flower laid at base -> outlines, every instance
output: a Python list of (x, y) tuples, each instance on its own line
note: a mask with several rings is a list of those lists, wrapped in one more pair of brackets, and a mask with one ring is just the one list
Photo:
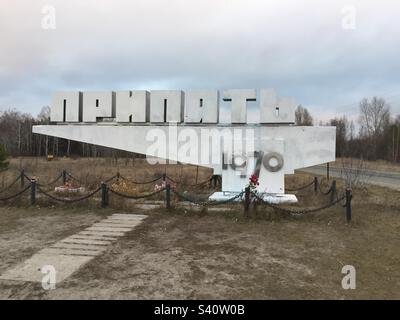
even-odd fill
[(62, 193), (84, 193), (86, 190), (86, 188), (77, 186), (75, 186), (71, 183), (67, 182), (62, 186), (56, 187), (54, 189), (55, 192)]
[(258, 177), (254, 174), (249, 177), (249, 184), (246, 186), (248, 187), (252, 190), (256, 189), (259, 184)]

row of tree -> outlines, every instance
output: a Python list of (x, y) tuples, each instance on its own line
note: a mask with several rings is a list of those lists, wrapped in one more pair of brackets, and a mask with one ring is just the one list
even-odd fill
[[(374, 97), (370, 99), (364, 99), (360, 102), (359, 111), (359, 117), (356, 124), (344, 116), (336, 117), (321, 125), (336, 126), (337, 156), (354, 157), (362, 157), (370, 160), (383, 159), (395, 162), (400, 162), (400, 115), (393, 117), (390, 112), (390, 107), (383, 98)], [(0, 144), (4, 145), (7, 153), (13, 156), (46, 156), (50, 154), (56, 156), (109, 157), (135, 157), (139, 156), (127, 152), (68, 140), (33, 134), (32, 125), (42, 125), (50, 123), (50, 107), (43, 107), (36, 119), (32, 115), (14, 110), (9, 110), (0, 114)], [(297, 125), (313, 126), (314, 122), (312, 116), (308, 110), (300, 105), (295, 111), (295, 120)]]
[(12, 156), (45, 156), (52, 155), (55, 157), (61, 156), (74, 157), (82, 156), (83, 157), (135, 157), (139, 156), (127, 152), (69, 140), (46, 136), (32, 133), (32, 125), (45, 125), (50, 123), (50, 107), (44, 107), (36, 118), (29, 114), (20, 112), (16, 110), (9, 110), (0, 114), (0, 144), (4, 145), (7, 153)]
[[(342, 157), (362, 157), (369, 160), (376, 160), (381, 159), (393, 162), (400, 162), (400, 115), (392, 116), (390, 112), (390, 107), (383, 98), (374, 97), (370, 99), (364, 98), (359, 105), (359, 115), (356, 125), (353, 120), (349, 120), (345, 115), (336, 117), (325, 123), (320, 123), (320, 125), (328, 125), (336, 127), (336, 155)], [(296, 110), (296, 115), (295, 117), (297, 125), (313, 125), (313, 119), (309, 112), (306, 108), (299, 106)], [(358, 130), (355, 129), (358, 124)]]

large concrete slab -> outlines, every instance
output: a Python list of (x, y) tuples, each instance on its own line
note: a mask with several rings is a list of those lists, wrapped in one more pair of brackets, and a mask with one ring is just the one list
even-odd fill
[(40, 251), (41, 254), (51, 254), (70, 255), (89, 256), (93, 256), (93, 257), (98, 255), (104, 250), (87, 250), (77, 249), (59, 248), (46, 248)]
[(91, 235), (83, 234), (77, 233), (79, 234), (74, 235), (74, 238), (86, 239), (101, 240), (111, 241), (115, 241), (119, 238), (115, 237), (111, 237), (99, 235)]
[(102, 245), (94, 245), (80, 244), (72, 243), (58, 242), (53, 245), (49, 248), (62, 248), (73, 249), (86, 250), (103, 251), (107, 248), (106, 247)]
[(146, 216), (148, 215), (132, 214), (112, 214), (110, 218), (120, 218), (129, 219), (138, 220), (142, 220), (148, 217)]
[(103, 222), (99, 223), (97, 223), (92, 226), (93, 227), (100, 227), (115, 228), (117, 232), (118, 230), (125, 231), (129, 231), (134, 227), (139, 224), (140, 223), (138, 223), (134, 225), (126, 226), (128, 225), (115, 224)]
[(131, 230), (131, 228), (123, 228), (107, 227), (103, 227), (93, 226), (95, 227), (90, 227), (84, 230), (91, 231), (97, 231), (114, 232), (127, 232)]
[(111, 244), (111, 241), (89, 240), (91, 239), (76, 239), (72, 237), (61, 240), (60, 242), (65, 243), (74, 243), (79, 244), (98, 245), (103, 245), (105, 246)]
[(104, 236), (119, 237), (124, 236), (125, 233), (123, 232), (116, 232), (98, 231), (83, 231), (78, 234), (89, 235)]
[(142, 222), (142, 220), (134, 221), (128, 221), (113, 219), (104, 219), (106, 220), (102, 220), (101, 223), (106, 224), (115, 225), (113, 226), (128, 227), (134, 227)]

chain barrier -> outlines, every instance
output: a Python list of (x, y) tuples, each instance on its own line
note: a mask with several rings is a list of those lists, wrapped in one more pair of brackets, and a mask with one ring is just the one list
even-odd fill
[(18, 176), (11, 184), (1, 190), (0, 189), (0, 193), (4, 193), (3, 192), (8, 190), (13, 186), (20, 180), (20, 176)]
[(191, 198), (183, 194), (179, 193), (175, 190), (172, 190), (172, 192), (178, 196), (180, 198), (189, 202), (202, 206), (216, 206), (229, 203), (234, 201), (237, 199), (242, 197), (244, 193), (245, 192), (242, 192), (233, 197), (226, 200), (220, 201), (199, 201)]
[(291, 189), (289, 188), (285, 188), (286, 191), (294, 192), (295, 191), (299, 191), (307, 188), (313, 185), (314, 184), (314, 180), (312, 181), (308, 184), (300, 187)]
[(201, 186), (207, 183), (210, 183), (211, 179), (212, 181), (212, 176), (211, 176), (207, 179), (201, 182), (194, 184), (190, 184), (179, 182), (175, 180), (168, 176), (165, 177), (170, 180), (172, 182), (178, 184), (176, 185), (181, 185), (187, 187), (192, 187)]
[(106, 183), (110, 182), (119, 176), (117, 175), (115, 175), (111, 177), (104, 181), (104, 183)]
[(0, 201), (6, 201), (17, 197), (21, 195), (27, 191), (29, 188), (30, 190), (30, 185), (28, 185), (28, 186), (24, 188), (24, 189), (13, 195), (8, 196), (3, 198), (0, 198)]
[(67, 172), (66, 171), (66, 175), (71, 179), (81, 184), (83, 184), (81, 180), (73, 176), (71, 173)]
[(49, 186), (55, 183), (60, 180), (63, 176), (61, 173), (59, 176), (52, 181), (48, 183), (45, 184), (37, 183), (38, 186), (44, 187)]
[(61, 198), (56, 197), (41, 189), (40, 186), (37, 186), (38, 191), (39, 191), (46, 196), (52, 199), (60, 202), (71, 203), (77, 202), (88, 199), (89, 198), (93, 196), (101, 190), (101, 187), (98, 188), (92, 192), (80, 198), (73, 199)]
[(153, 183), (163, 178), (163, 176), (161, 176), (157, 178), (150, 181), (139, 182), (129, 179), (126, 178), (120, 175), (119, 174), (119, 178), (121, 178), (121, 179), (134, 184), (143, 185)]
[(347, 197), (344, 194), (342, 197), (338, 198), (334, 201), (331, 202), (326, 205), (316, 208), (305, 209), (299, 210), (295, 210), (284, 208), (281, 207), (270, 203), (266, 201), (256, 193), (253, 193), (256, 199), (260, 201), (264, 204), (275, 209), (292, 215), (302, 215), (307, 213), (311, 213), (323, 210), (328, 208), (338, 203)]
[(24, 173), (22, 173), (24, 178), (28, 181), (31, 182), (32, 178), (31, 178)]
[(333, 191), (332, 184), (329, 188), (328, 191), (323, 191), (321, 187), (321, 185), (323, 180), (322, 178), (321, 183), (320, 181), (317, 185), (319, 191), (324, 195), (328, 195)]
[(108, 190), (112, 193), (124, 198), (131, 199), (139, 199), (148, 198), (158, 194), (165, 190), (165, 188), (159, 190), (149, 194), (140, 195), (134, 196), (136, 195), (130, 195), (124, 194), (112, 189), (113, 188), (108, 188)]

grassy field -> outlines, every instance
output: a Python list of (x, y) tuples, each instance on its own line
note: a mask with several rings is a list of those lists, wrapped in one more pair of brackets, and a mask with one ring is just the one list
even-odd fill
[[(297, 217), (287, 216), (267, 208), (260, 207), (248, 217), (243, 217), (243, 207), (228, 207), (222, 212), (193, 211), (182, 209), (167, 211), (162, 208), (145, 211), (127, 203), (122, 209), (113, 204), (107, 209), (100, 209), (97, 203), (70, 207), (47, 202), (33, 208), (23, 202), (6, 204), (0, 207), (0, 273), (23, 261), (39, 250), (67, 236), (75, 233), (115, 212), (144, 213), (150, 216), (143, 223), (59, 285), (56, 290), (44, 291), (40, 284), (24, 282), (0, 281), (0, 299), (13, 299), (108, 298), (115, 299), (124, 298), (152, 299), (156, 298), (233, 299), (329, 299), (400, 299), (400, 193), (384, 188), (371, 186), (368, 190), (355, 191), (353, 203), (353, 222), (346, 225), (343, 208), (338, 205), (321, 212)], [(29, 173), (38, 175), (45, 171), (49, 179), (65, 167), (80, 177), (107, 177), (117, 170), (130, 177), (144, 179), (162, 172), (165, 168), (153, 168), (132, 164), (114, 164), (104, 160), (61, 160), (48, 163), (44, 161), (30, 161)], [(309, 207), (323, 205), (327, 200), (320, 195), (314, 195), (312, 188), (298, 192), (299, 203), (296, 207)], [(357, 290), (343, 290), (341, 286), (343, 265), (354, 265), (357, 272)], [(167, 167), (168, 174), (175, 177), (182, 171), (182, 178), (192, 182), (197, 168), (176, 165)], [(311, 180), (311, 176), (300, 174), (287, 177), (287, 186), (297, 186)], [(11, 176), (17, 171), (19, 163), (13, 160), (11, 169), (6, 174)], [(209, 171), (200, 169), (198, 181), (208, 177)], [(83, 165), (87, 161), (90, 166)]]
[[(395, 163), (384, 160), (378, 160), (376, 161), (363, 161), (364, 163), (365, 169), (381, 171), (392, 172), (400, 172), (400, 165), (399, 163)], [(348, 166), (352, 167), (352, 162), (354, 167), (355, 166), (359, 165), (359, 159), (343, 158), (337, 158), (335, 162), (331, 163), (331, 166), (337, 168), (348, 167)]]

